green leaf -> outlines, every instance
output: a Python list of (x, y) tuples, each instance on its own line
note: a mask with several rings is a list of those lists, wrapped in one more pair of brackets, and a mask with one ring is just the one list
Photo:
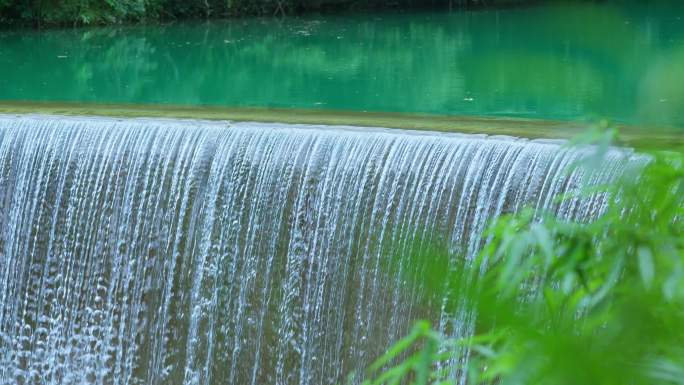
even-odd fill
[(647, 289), (651, 288), (655, 274), (654, 260), (653, 255), (649, 247), (643, 246), (639, 246), (637, 250), (637, 254), (639, 269), (640, 274), (644, 285)]
[(430, 329), (430, 324), (426, 321), (419, 321), (413, 328), (411, 333), (391, 347), (386, 353), (373, 363), (368, 370), (372, 372), (378, 370), (400, 354), (412, 346), (417, 340), (426, 335), (426, 334)]

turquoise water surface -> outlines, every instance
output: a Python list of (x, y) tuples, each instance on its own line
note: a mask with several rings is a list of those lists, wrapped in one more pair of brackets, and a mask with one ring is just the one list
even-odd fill
[(679, 2), (668, 5), (556, 3), (537, 7), (459, 12), (395, 12), (275, 19), (247, 19), (205, 22), (186, 22), (160, 26), (128, 26), (90, 29), (0, 32), (0, 100), (55, 101), (270, 107), (422, 113), (446, 115), (484, 115), (562, 119), (590, 119), (605, 118), (643, 125), (684, 127), (684, 6)]

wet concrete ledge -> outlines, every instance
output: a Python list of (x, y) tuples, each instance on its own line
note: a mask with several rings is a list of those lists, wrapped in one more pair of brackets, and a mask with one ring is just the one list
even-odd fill
[[(37, 114), (98, 116), (117, 117), (140, 117), (215, 120), (226, 120), (240, 122), (276, 122), (281, 123), (392, 128), (473, 134), (504, 135), (535, 139), (539, 138), (562, 139), (572, 138), (591, 127), (593, 123), (532, 119), (433, 115), (419, 114), (322, 110), (255, 108), (229, 108), (209, 106), (150, 105), (146, 104), (97, 104), (93, 103), (0, 101), (0, 113), (9, 114)], [(684, 129), (678, 129), (662, 127), (642, 127), (627, 125), (614, 125), (619, 131), (622, 144), (639, 149), (671, 149), (684, 146)]]

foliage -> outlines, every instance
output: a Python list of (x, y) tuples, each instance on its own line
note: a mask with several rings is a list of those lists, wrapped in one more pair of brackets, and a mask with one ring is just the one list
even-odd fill
[[(281, 15), (326, 9), (353, 9), (373, 7), (410, 7), (431, 5), (438, 6), (465, 6), (485, 3), (477, 0), (432, 0), (428, 1), (410, 0), (239, 0), (0, 0), (0, 22), (37, 25), (75, 25), (108, 24), (133, 21), (162, 21), (183, 18), (199, 18), (250, 15)], [(525, 2), (520, 0), (494, 0), (487, 3), (496, 4), (505, 4)]]
[[(674, 153), (654, 153), (649, 155), (647, 164), (629, 171), (616, 184), (582, 194), (604, 194), (607, 201), (605, 212), (589, 223), (580, 223), (530, 211), (499, 218), (489, 230), (489, 240), (474, 264), (462, 266), (456, 275), (439, 274), (440, 269), (431, 269), (435, 281), (445, 281), (456, 303), (466, 304), (458, 309), (476, 314), (475, 336), (459, 339), (445, 338), (421, 322), (407, 339), (400, 341), (370, 368), (364, 385), (409, 383), (417, 385), (454, 383), (454, 373), (442, 369), (453, 365), (462, 347), (471, 353), (468, 364), (456, 370), (466, 375), (468, 384), (534, 385), (619, 384), (684, 384), (684, 260), (684, 151)], [(600, 167), (603, 152), (598, 151), (584, 167)], [(444, 258), (434, 254), (432, 259), (441, 264)], [(423, 374), (429, 369), (429, 379)]]

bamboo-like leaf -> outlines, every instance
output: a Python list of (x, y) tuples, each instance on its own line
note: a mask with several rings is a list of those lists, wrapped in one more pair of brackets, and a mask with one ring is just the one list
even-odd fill
[(369, 371), (373, 372), (379, 369), (403, 352), (410, 348), (414, 343), (428, 332), (430, 328), (429, 323), (425, 321), (419, 321), (413, 328), (410, 334), (395, 344), (382, 356), (369, 367)]
[(643, 246), (639, 246), (637, 250), (637, 255), (640, 275), (643, 283), (646, 288), (650, 289), (652, 285), (655, 273), (654, 270), (655, 270), (654, 261), (653, 255), (649, 247)]

